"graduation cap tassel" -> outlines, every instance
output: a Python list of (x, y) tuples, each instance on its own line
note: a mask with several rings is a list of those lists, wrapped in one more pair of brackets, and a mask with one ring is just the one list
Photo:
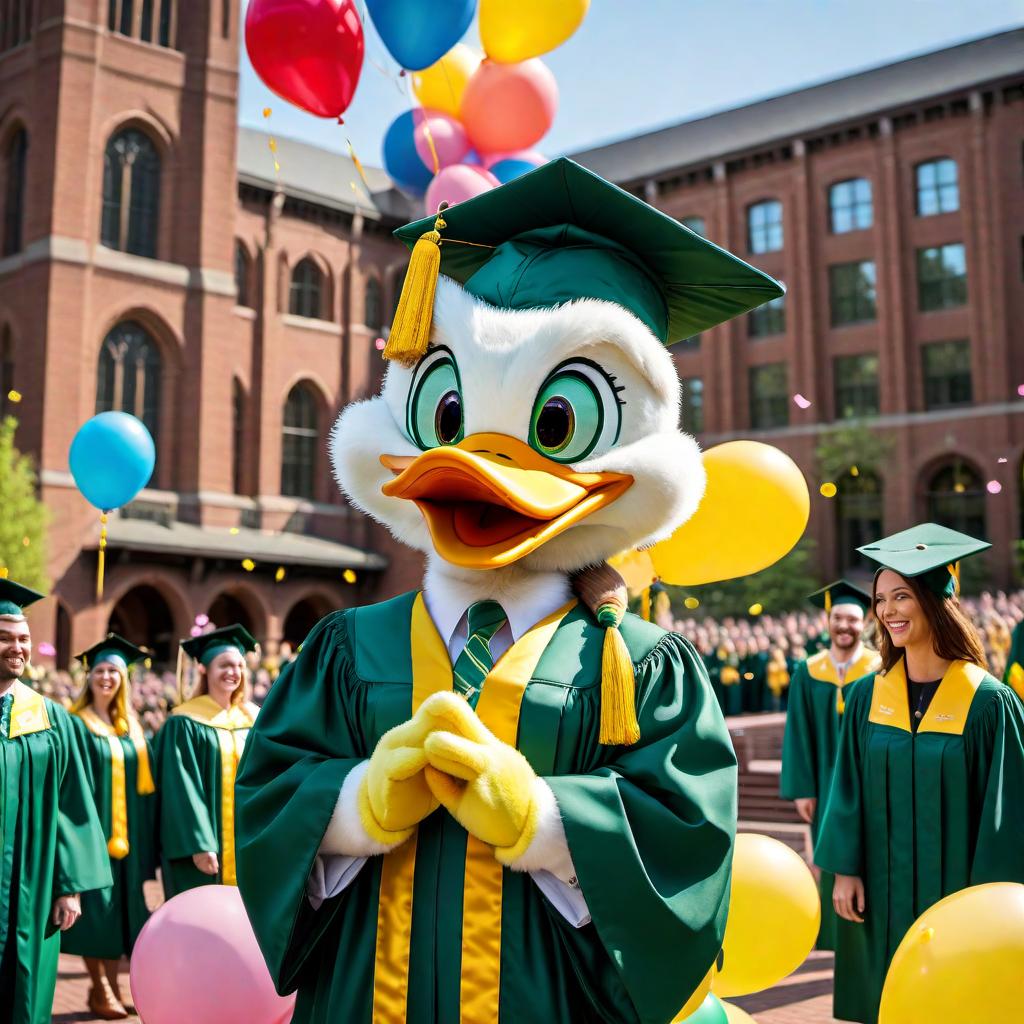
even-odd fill
[(98, 553), (96, 592), (96, 601), (102, 601), (104, 590), (105, 556), (105, 551), (107, 543), (107, 531), (108, 513), (103, 511), (100, 518), (101, 524)]
[(427, 352), (432, 322), (435, 292), (440, 268), (441, 231), (446, 227), (442, 214), (447, 204), (441, 203), (433, 230), (423, 233), (413, 247), (401, 295), (383, 356), (387, 360), (393, 359), (407, 366), (413, 366)]

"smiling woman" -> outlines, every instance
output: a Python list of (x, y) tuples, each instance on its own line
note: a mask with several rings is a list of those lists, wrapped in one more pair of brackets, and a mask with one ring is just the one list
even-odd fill
[(875, 1023), (883, 984), (892, 954), (916, 918), (944, 896), (968, 886), (997, 881), (1024, 882), (1024, 816), (1000, 810), (1019, 807), (1024, 799), (1024, 712), (1014, 693), (988, 674), (981, 641), (957, 604), (960, 560), (987, 549), (989, 544), (934, 524), (924, 524), (859, 549), (881, 566), (874, 578), (874, 608), (881, 625), (879, 646), (883, 669), (849, 686), (830, 796), (815, 853), (816, 864), (837, 875), (832, 899), (838, 916), (834, 1013), (839, 1019)]

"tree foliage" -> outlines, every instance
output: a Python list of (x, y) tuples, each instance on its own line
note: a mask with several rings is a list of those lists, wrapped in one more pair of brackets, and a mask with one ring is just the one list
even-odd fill
[(45, 591), (48, 586), (46, 571), (46, 536), (47, 512), (37, 495), (37, 474), (31, 458), (18, 450), (15, 444), (17, 420), (8, 415), (0, 423), (0, 543), (0, 565), (11, 579), (31, 588)]
[(857, 467), (858, 471), (881, 474), (893, 452), (894, 440), (890, 432), (873, 429), (860, 422), (853, 422), (824, 432), (820, 436), (815, 452), (815, 456), (820, 476), (823, 481), (836, 481), (848, 474), (852, 467)]

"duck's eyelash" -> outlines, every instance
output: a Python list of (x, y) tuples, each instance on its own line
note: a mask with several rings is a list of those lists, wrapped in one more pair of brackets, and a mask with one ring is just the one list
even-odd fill
[(617, 377), (611, 374), (606, 374), (609, 383), (613, 392), (614, 392), (617, 403), (621, 407), (626, 404), (626, 400), (619, 397), (621, 393), (626, 390), (625, 386), (616, 385)]

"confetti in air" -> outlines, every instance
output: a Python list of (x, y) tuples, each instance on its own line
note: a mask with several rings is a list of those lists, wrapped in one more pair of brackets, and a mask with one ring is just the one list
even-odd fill
[(357, 581), (357, 574), (351, 569), (345, 569), (342, 575), (343, 579), (346, 583), (353, 584)]
[(1008, 460), (1006, 457), (999, 457), (996, 461), (1000, 464), (1006, 464)]
[(1017, 389), (1017, 392), (1019, 396), (1024, 397), (1024, 384), (1020, 384)]
[(204, 613), (201, 613), (195, 617), (195, 624), (200, 627), (204, 627), (210, 623), (209, 616)]
[(820, 486), (819, 491), (822, 496), (826, 498), (833, 498), (837, 493), (838, 489), (834, 482), (825, 482)]
[(998, 494), (1002, 491), (1002, 486), (1000, 482), (996, 480), (990, 480), (987, 484), (987, 489), (990, 494)]
[(375, 341), (375, 346), (378, 351), (383, 351), (386, 346), (386, 342), (384, 338), (378, 337)]
[(850, 475), (853, 477), (859, 477), (859, 468), (855, 465), (850, 467)]
[(23, 395), (18, 391), (13, 389), (8, 392), (7, 397), (9, 401), (16, 404), (21, 402)]
[(286, 571), (285, 567), (281, 566), (276, 570), (275, 575), (275, 581), (280, 582), (284, 580), (286, 575)]
[(798, 393), (793, 396), (794, 403), (801, 409), (807, 409), (813, 404), (801, 394)]
[(685, 598), (684, 603), (685, 607), (691, 610), (695, 609), (700, 606), (700, 601), (695, 597), (690, 597)]
[(36, 648), (39, 654), (44, 656), (51, 657), (56, 654), (56, 649), (54, 645), (48, 642), (44, 641), (38, 644)]
[(229, 533), (233, 535), (238, 535), (240, 531), (238, 527), (232, 527), (229, 529)]
[(249, 573), (255, 569), (255, 563), (252, 559), (246, 558), (241, 563), (242, 568)]
[(748, 612), (751, 616), (756, 616), (760, 615), (763, 611), (763, 607), (761, 603), (754, 603), (749, 607)]

